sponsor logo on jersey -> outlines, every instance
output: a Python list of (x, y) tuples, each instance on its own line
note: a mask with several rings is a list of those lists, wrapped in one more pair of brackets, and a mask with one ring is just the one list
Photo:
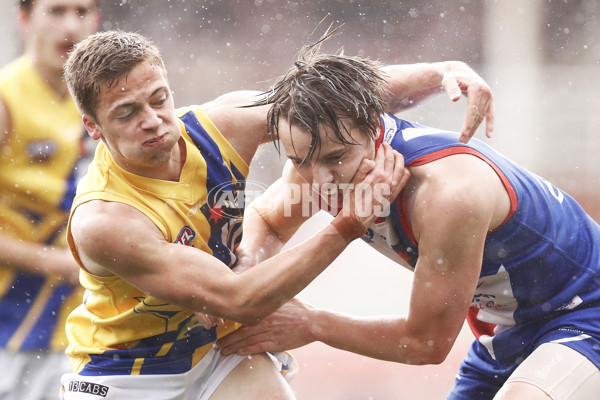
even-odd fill
[(381, 117), (383, 123), (384, 129), (383, 138), (383, 142), (390, 143), (393, 139), (395, 135), (398, 130), (397, 122), (391, 117), (387, 114), (383, 114)]
[(33, 141), (28, 143), (27, 150), (28, 155), (31, 161), (38, 162), (44, 162), (50, 160), (57, 153), (58, 147), (54, 141), (48, 140), (43, 140), (41, 141)]
[(176, 244), (180, 244), (188, 246), (190, 246), (192, 242), (196, 235), (195, 231), (188, 226), (184, 226), (180, 231), (178, 234), (174, 243)]
[(240, 181), (238, 182), (229, 182), (218, 185), (210, 190), (207, 197), (208, 214), (203, 210), (204, 214), (208, 216), (209, 222), (221, 223), (224, 218), (233, 219), (240, 217), (243, 213), (245, 207), (255, 199), (264, 193), (269, 186), (261, 182), (251, 181)]
[(72, 392), (76, 392), (85, 393), (102, 397), (106, 397), (109, 391), (109, 387), (102, 385), (94, 383), (82, 381), (70, 381), (68, 387), (68, 391)]

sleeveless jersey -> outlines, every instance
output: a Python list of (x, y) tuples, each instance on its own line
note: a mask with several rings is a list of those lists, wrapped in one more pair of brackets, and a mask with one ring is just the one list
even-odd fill
[[(2, 69), (0, 73), (0, 97), (9, 111), (12, 128), (5, 141), (0, 144), (0, 232), (23, 241), (66, 247), (65, 227), (75, 190), (75, 183), (85, 132), (79, 112), (70, 96), (62, 99), (48, 85), (37, 72), (29, 58), (21, 57)], [(21, 273), (0, 264), (0, 345), (12, 351), (48, 349), (58, 351), (65, 350), (64, 320), (73, 307), (80, 303), (82, 291), (74, 290), (73, 286), (62, 284), (57, 278)]]
[[(398, 119), (391, 115), (383, 115), (383, 139), (403, 155), (407, 166), (423, 165), (453, 154), (470, 154), (487, 163), (496, 173), (503, 183), (511, 202), (510, 214), (500, 227), (488, 234), (485, 244), (480, 277), (467, 319), (475, 335), (492, 357), (504, 362), (514, 362), (519, 353), (540, 330), (540, 325), (549, 326), (549, 321), (570, 312), (587, 310), (599, 316), (600, 284), (600, 227), (580, 206), (574, 199), (544, 179), (517, 165), (479, 140), (471, 139), (468, 144), (459, 143), (457, 134), (424, 126)], [(390, 208), (390, 213), (385, 221), (375, 225), (363, 239), (372, 244), (384, 239), (389, 246), (414, 268), (419, 250), (413, 236), (410, 222), (406, 217), (405, 197), (403, 191)], [(578, 337), (582, 332), (568, 327), (556, 327), (553, 339)]]
[[(129, 173), (116, 164), (103, 143), (99, 143), (92, 165), (78, 187), (73, 209), (86, 202), (97, 199), (128, 204), (146, 215), (161, 231), (167, 241), (197, 248), (213, 255), (229, 266), (233, 266), (237, 259), (233, 252), (241, 239), (243, 208), (237, 202), (242, 198), (248, 166), (200, 108), (192, 107), (177, 110), (187, 154), (179, 181), (175, 182), (148, 178)], [(210, 349), (216, 340), (238, 328), (239, 324), (227, 321), (224, 327), (202, 328), (192, 311), (163, 302), (137, 289), (117, 276), (99, 277), (81, 270), (81, 281), (86, 290), (84, 301), (68, 318), (67, 327), (69, 342), (67, 353), (71, 358), (75, 372), (82, 375), (159, 374), (174, 374), (188, 372)], [(69, 243), (76, 257), (76, 252), (69, 226), (68, 235)]]

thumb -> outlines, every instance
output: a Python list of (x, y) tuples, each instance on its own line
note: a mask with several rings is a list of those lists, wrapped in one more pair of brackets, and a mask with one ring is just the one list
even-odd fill
[(447, 93), (451, 101), (456, 102), (462, 96), (462, 91), (458, 83), (457, 78), (448, 74), (443, 76), (442, 82), (442, 86)]

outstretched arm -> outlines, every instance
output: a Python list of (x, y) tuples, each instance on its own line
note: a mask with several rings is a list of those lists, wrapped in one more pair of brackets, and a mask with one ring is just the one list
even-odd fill
[(382, 69), (387, 75), (389, 83), (390, 98), (388, 102), (391, 113), (397, 113), (415, 105), (435, 94), (439, 94), (442, 90), (446, 91), (451, 101), (458, 101), (463, 94), (467, 97), (467, 107), (463, 125), (460, 132), (460, 140), (465, 143), (472, 137), (484, 118), (486, 119), (486, 136), (490, 138), (494, 128), (495, 109), (491, 89), (482, 78), (465, 63), (457, 61), (446, 61), (437, 63), (424, 63), (386, 66)]
[(488, 230), (498, 225), (507, 211), (506, 192), (492, 170), (474, 157), (464, 155), (443, 158), (434, 169), (424, 169), (416, 175), (425, 184), (413, 186), (410, 181), (406, 191), (416, 191), (419, 201), (415, 200), (409, 211), (419, 246), (419, 254), (411, 293), (409, 313), (405, 316), (398, 315), (358, 317), (315, 308), (294, 298), (256, 326), (245, 327), (219, 340), (218, 344), (224, 354), (236, 353), (245, 354), (267, 351), (279, 351), (291, 349), (316, 341), (320, 341), (333, 347), (380, 359), (410, 364), (423, 364), (440, 363), (445, 359), (461, 329), (477, 283), (481, 266), (484, 243)]
[(279, 253), (282, 248), (290, 239), (300, 226), (318, 211), (318, 206), (314, 202), (310, 187), (306, 181), (301, 177), (289, 160), (284, 166), (282, 177), (268, 187), (266, 191), (248, 205), (245, 211), (243, 226), (243, 238), (236, 251), (239, 258), (238, 264), (234, 270), (239, 273)]
[(69, 249), (61, 248), (49, 245), (31, 242), (25, 242), (9, 236), (0, 232), (0, 265), (19, 271), (32, 274), (48, 276), (55, 275), (59, 279), (71, 284), (78, 284), (79, 267), (75, 261)]
[[(373, 215), (355, 215), (351, 205), (362, 200), (357, 197), (350, 197), (348, 205), (332, 223), (324, 228), (311, 239), (240, 274), (236, 274), (211, 254), (192, 247), (167, 242), (157, 227), (138, 210), (120, 203), (97, 201), (81, 204), (74, 212), (71, 222), (71, 229), (79, 258), (86, 269), (94, 274), (103, 276), (118, 275), (134, 286), (155, 297), (191, 310), (248, 324), (255, 324), (274, 311), (304, 288), (340, 254), (348, 244), (348, 235), (358, 238), (375, 219)], [(389, 196), (395, 196), (406, 182), (403, 163), (400, 155), (388, 147), (375, 161), (364, 160), (356, 179), (363, 184), (372, 185), (390, 185)], [(114, 220), (119, 220), (119, 230), (114, 229)], [(380, 199), (373, 198), (374, 205), (379, 204)], [(326, 245), (328, 252), (320, 251)]]

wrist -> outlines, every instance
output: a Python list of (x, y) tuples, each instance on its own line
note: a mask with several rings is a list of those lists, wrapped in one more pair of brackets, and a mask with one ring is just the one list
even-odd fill
[(332, 220), (331, 224), (336, 230), (344, 239), (348, 244), (354, 240), (364, 235), (366, 231), (366, 229), (360, 220), (355, 216), (345, 216), (340, 213)]
[(432, 78), (431, 82), (435, 82), (435, 86), (438, 88), (443, 89), (443, 82), (446, 76), (452, 69), (448, 61), (437, 62), (433, 63), (433, 73), (435, 74), (435, 78)]
[(306, 320), (310, 322), (307, 327), (305, 340), (307, 344), (314, 342), (326, 342), (325, 334), (328, 328), (328, 317), (327, 312), (321, 310), (315, 309), (310, 310), (310, 317)]

